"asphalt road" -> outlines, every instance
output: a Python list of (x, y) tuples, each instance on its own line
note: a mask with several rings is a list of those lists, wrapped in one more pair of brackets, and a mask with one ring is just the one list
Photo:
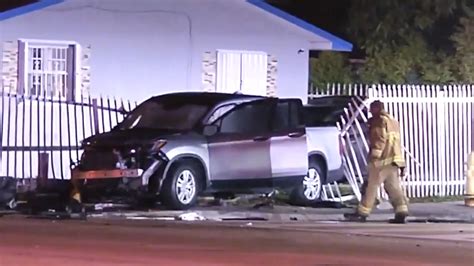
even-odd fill
[[(124, 221), (104, 220), (82, 221), (60, 221), (29, 219), (22, 217), (5, 216), (0, 218), (0, 266), (21, 265), (49, 266), (60, 265), (229, 265), (414, 265), (474, 265), (474, 246), (472, 241), (428, 240), (410, 238), (356, 234), (343, 230), (347, 225), (339, 225), (341, 231), (337, 233), (334, 228), (324, 224), (316, 225), (300, 230), (273, 225), (269, 228), (262, 228), (266, 224), (247, 226), (246, 222), (228, 223), (224, 226), (210, 222), (193, 223), (153, 221)], [(373, 224), (378, 230), (389, 231), (394, 228), (400, 231), (400, 225), (387, 225)], [(358, 228), (358, 224), (347, 224), (348, 228)], [(371, 224), (364, 224), (362, 228), (371, 229)], [(412, 225), (401, 225), (408, 228)], [(436, 231), (435, 224), (432, 230)]]

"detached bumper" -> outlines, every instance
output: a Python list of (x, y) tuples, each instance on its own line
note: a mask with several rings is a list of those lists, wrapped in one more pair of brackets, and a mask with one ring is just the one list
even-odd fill
[(130, 178), (141, 178), (143, 173), (143, 169), (123, 169), (103, 170), (81, 171), (77, 169), (72, 169), (71, 174), (71, 179), (78, 180), (84, 180), (105, 179), (109, 179)]

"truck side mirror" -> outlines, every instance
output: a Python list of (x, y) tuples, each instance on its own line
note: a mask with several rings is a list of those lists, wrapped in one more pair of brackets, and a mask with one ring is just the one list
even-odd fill
[(217, 134), (219, 129), (217, 125), (205, 125), (203, 129), (203, 135), (209, 137), (214, 135)]

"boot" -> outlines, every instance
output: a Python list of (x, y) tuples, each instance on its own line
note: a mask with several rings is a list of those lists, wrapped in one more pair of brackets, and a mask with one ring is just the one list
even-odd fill
[(366, 218), (368, 217), (358, 214), (360, 213), (356, 212), (354, 213), (346, 213), (344, 214), (344, 218), (349, 221), (356, 222), (366, 222)]
[(389, 223), (396, 224), (405, 224), (406, 222), (406, 217), (409, 215), (400, 213), (399, 214), (395, 214), (395, 215), (394, 219), (390, 219), (389, 222)]

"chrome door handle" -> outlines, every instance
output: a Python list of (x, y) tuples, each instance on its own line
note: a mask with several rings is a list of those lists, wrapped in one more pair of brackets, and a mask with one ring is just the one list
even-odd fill
[(260, 136), (256, 137), (252, 140), (257, 141), (265, 141), (269, 139), (269, 137), (263, 136)]

